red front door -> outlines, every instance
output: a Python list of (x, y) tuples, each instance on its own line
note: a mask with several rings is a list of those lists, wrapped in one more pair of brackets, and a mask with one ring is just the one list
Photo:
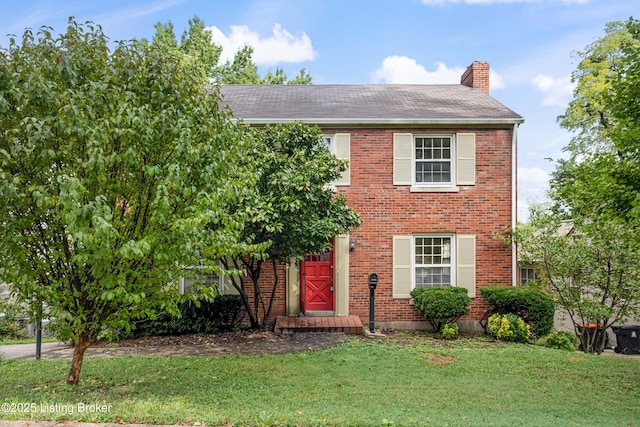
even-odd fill
[(334, 311), (334, 305), (333, 266), (333, 252), (326, 252), (326, 253), (314, 255), (306, 255), (302, 264), (301, 272), (302, 277), (301, 284), (301, 309), (303, 313), (310, 311)]

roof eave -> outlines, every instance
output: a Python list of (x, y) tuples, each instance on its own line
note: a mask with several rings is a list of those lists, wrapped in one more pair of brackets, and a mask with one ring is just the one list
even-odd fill
[(444, 118), (422, 119), (363, 118), (361, 119), (345, 118), (301, 118), (242, 118), (241, 120), (245, 123), (253, 125), (261, 125), (287, 123), (298, 121), (309, 124), (322, 125), (422, 125), (471, 125), (475, 126), (482, 125), (507, 125), (522, 124), (525, 118), (475, 118), (471, 119), (461, 118)]

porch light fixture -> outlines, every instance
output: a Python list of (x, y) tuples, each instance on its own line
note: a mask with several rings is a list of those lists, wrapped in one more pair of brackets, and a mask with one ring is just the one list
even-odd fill
[(355, 250), (355, 240), (350, 240), (349, 244), (349, 248), (350, 252), (354, 252)]

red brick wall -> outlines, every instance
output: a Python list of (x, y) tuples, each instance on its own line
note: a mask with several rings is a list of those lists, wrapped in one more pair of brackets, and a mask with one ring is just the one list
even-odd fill
[(383, 322), (424, 320), (407, 299), (392, 299), (392, 236), (437, 232), (476, 235), (476, 265), (477, 295), (472, 304), (469, 319), (478, 320), (487, 306), (481, 299), (479, 288), (484, 285), (497, 284), (510, 285), (512, 278), (512, 264), (511, 249), (495, 238), (494, 233), (504, 233), (511, 224), (512, 201), (511, 184), (511, 153), (512, 131), (497, 129), (433, 129), (438, 133), (472, 132), (476, 134), (476, 185), (460, 187), (459, 193), (410, 193), (410, 186), (393, 186), (393, 134), (397, 132), (428, 133), (430, 129), (325, 129), (326, 133), (351, 133), (351, 185), (338, 188), (347, 196), (350, 206), (360, 214), (363, 226), (351, 232), (350, 239), (356, 240), (356, 250), (350, 254), (350, 314), (359, 315), (364, 322), (368, 320), (369, 301), (368, 274), (375, 272), (380, 277), (376, 293), (376, 321)]
[[(270, 315), (267, 323), (274, 323), (277, 316), (286, 314), (286, 275), (285, 266), (281, 263), (277, 263), (278, 284), (276, 290), (276, 295)], [(269, 260), (263, 263), (258, 283), (267, 309), (275, 281), (275, 277), (273, 269), (272, 262)], [(252, 312), (254, 312), (254, 301), (255, 303), (253, 283), (249, 276), (243, 278), (246, 293), (251, 305)], [(263, 319), (264, 314), (262, 306), (260, 306), (260, 316), (259, 320)], [(244, 322), (248, 324), (248, 316), (245, 316)]]

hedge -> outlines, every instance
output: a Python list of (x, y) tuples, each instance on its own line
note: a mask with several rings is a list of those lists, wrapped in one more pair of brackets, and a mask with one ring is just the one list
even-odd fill
[(526, 322), (531, 325), (531, 331), (534, 336), (541, 337), (549, 334), (554, 326), (555, 305), (551, 298), (537, 289), (528, 287), (496, 286), (485, 286), (481, 288), (481, 293), (484, 300), (490, 304), (491, 313), (503, 314), (510, 313), (522, 318)]

